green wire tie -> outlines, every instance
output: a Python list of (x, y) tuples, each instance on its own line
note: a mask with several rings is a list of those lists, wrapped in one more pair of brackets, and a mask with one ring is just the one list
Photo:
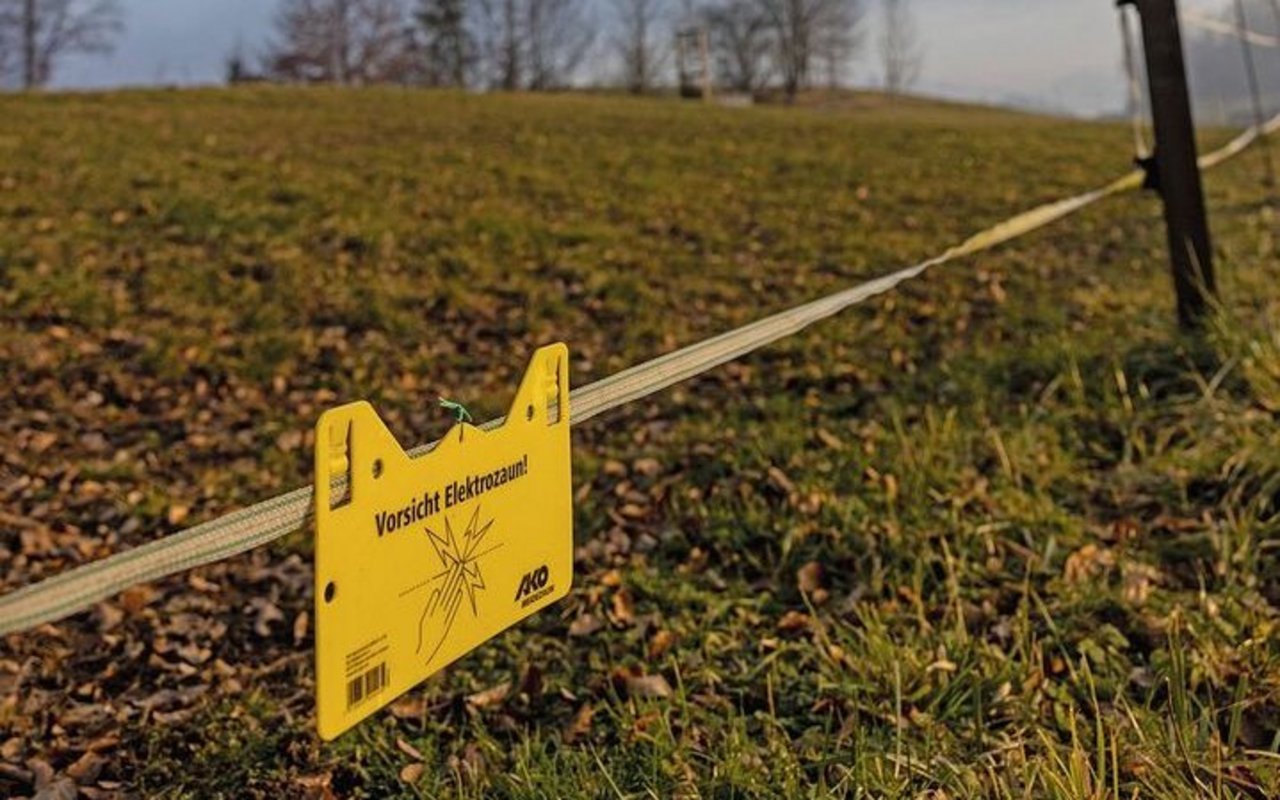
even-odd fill
[(463, 404), (440, 397), (438, 401), (439, 407), (444, 409), (454, 414), (456, 422), (463, 423), (461, 422), (473, 423), (473, 417)]

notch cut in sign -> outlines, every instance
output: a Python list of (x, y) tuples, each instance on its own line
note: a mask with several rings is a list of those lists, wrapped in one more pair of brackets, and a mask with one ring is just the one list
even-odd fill
[(566, 596), (572, 584), (572, 524), (568, 352), (564, 344), (540, 348), (531, 360), (504, 423), (491, 431), (458, 421), (432, 451), (411, 459), (367, 402), (356, 402), (325, 412), (317, 424), (315, 455), (315, 583), (317, 727), (322, 738), (332, 740), (422, 681), (516, 623)]

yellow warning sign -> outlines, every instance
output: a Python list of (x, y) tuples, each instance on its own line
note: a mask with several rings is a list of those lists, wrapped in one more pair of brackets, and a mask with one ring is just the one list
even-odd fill
[(567, 595), (572, 581), (572, 521), (567, 347), (559, 343), (536, 351), (503, 425), (489, 432), (459, 421), (430, 453), (411, 460), (366, 401), (324, 412), (317, 425), (315, 456), (315, 587), (317, 714), (319, 734), (329, 741), (437, 671), (524, 618)]

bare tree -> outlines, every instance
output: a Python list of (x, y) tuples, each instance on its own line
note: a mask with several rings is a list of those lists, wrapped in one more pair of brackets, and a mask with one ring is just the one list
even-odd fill
[(487, 85), (509, 91), (558, 89), (569, 83), (589, 53), (594, 42), (594, 29), (588, 11), (590, 0), (474, 0), (471, 16), (479, 57), (480, 74)]
[(426, 83), (430, 85), (460, 87), (467, 85), (478, 57), (476, 38), (469, 25), (467, 0), (420, 0), (415, 15), (425, 37), (423, 56)]
[(862, 25), (864, 13), (863, 6), (856, 3), (844, 3), (831, 10), (831, 22), (819, 28), (814, 45), (814, 53), (828, 89), (834, 90), (844, 82), (852, 62), (862, 44)]
[(800, 89), (810, 85), (811, 73), (819, 54), (820, 46), (837, 32), (849, 32), (847, 57), (851, 57), (857, 40), (853, 33), (861, 18), (861, 0), (758, 0), (759, 6), (770, 29), (774, 48), (774, 61), (788, 99), (792, 102)]
[(353, 84), (404, 81), (413, 73), (412, 38), (402, 0), (283, 0), (276, 18), (278, 41), (268, 52), (267, 67), (273, 77), (284, 80)]
[(615, 0), (619, 29), (613, 44), (620, 58), (626, 86), (632, 93), (642, 94), (653, 88), (664, 57), (664, 52), (657, 42), (655, 34), (658, 22), (664, 12), (661, 0)]
[(722, 4), (708, 8), (703, 15), (710, 33), (710, 42), (718, 81), (731, 90), (746, 93), (754, 93), (764, 87), (771, 75), (769, 57), (772, 48), (769, 23), (755, 0), (728, 0)]
[(520, 0), (474, 0), (469, 10), (470, 25), (477, 48), (477, 69), (480, 85), (511, 91), (519, 89), (521, 85), (522, 44), (520, 26)]
[(260, 83), (265, 80), (264, 76), (256, 69), (250, 57), (247, 53), (243, 40), (238, 36), (224, 60), (224, 74), (226, 83), (231, 86), (253, 83)]
[(590, 51), (594, 40), (594, 30), (588, 17), (585, 0), (526, 0), (525, 31), (525, 52), (527, 59), (527, 88), (537, 91), (556, 89), (567, 85)]
[(501, 0), (502, 4), (498, 41), (496, 52), (496, 73), (499, 87), (509, 91), (519, 90), (522, 84), (523, 45), (520, 22), (521, 15), (517, 0)]
[(122, 13), (116, 0), (0, 0), (0, 76), (17, 68), (23, 88), (32, 89), (46, 85), (52, 77), (58, 59), (72, 53), (110, 53), (115, 38), (123, 29)]
[(0, 88), (9, 85), (10, 80), (15, 77), (16, 65), (20, 62), (17, 55), (19, 48), (19, 39), (18, 32), (21, 27), (21, 19), (16, 5), (11, 2), (0, 3)]
[(880, 52), (882, 60), (886, 90), (892, 96), (897, 96), (911, 87), (919, 78), (923, 60), (923, 55), (915, 20), (908, 0), (883, 0), (883, 27), (880, 43)]

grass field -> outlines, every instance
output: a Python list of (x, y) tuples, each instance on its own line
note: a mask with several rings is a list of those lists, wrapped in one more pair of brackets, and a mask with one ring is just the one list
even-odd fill
[[(0, 796), (52, 791), (173, 797), (1271, 797), (1280, 795), (1280, 430), (1277, 228), (1254, 151), (1208, 176), (1225, 312), (1202, 338), (1176, 332), (1157, 200), (1123, 196), (987, 256), (956, 263), (741, 362), (574, 430), (577, 584), (566, 602), (494, 640), (330, 746), (313, 735), (310, 531), (246, 556), (130, 592), (86, 615), (5, 639), (0, 652)], [(1107, 181), (1129, 167), (1125, 128), (929, 104), (736, 110), (623, 99), (266, 89), (0, 98), (0, 545), (0, 588), (14, 588), (308, 482), (312, 426), (321, 409), (367, 397), (407, 445), (433, 439), (450, 424), (435, 397), (463, 400), (480, 419), (501, 413), (533, 348), (560, 339), (572, 348), (575, 385), (934, 253), (1017, 210)]]

